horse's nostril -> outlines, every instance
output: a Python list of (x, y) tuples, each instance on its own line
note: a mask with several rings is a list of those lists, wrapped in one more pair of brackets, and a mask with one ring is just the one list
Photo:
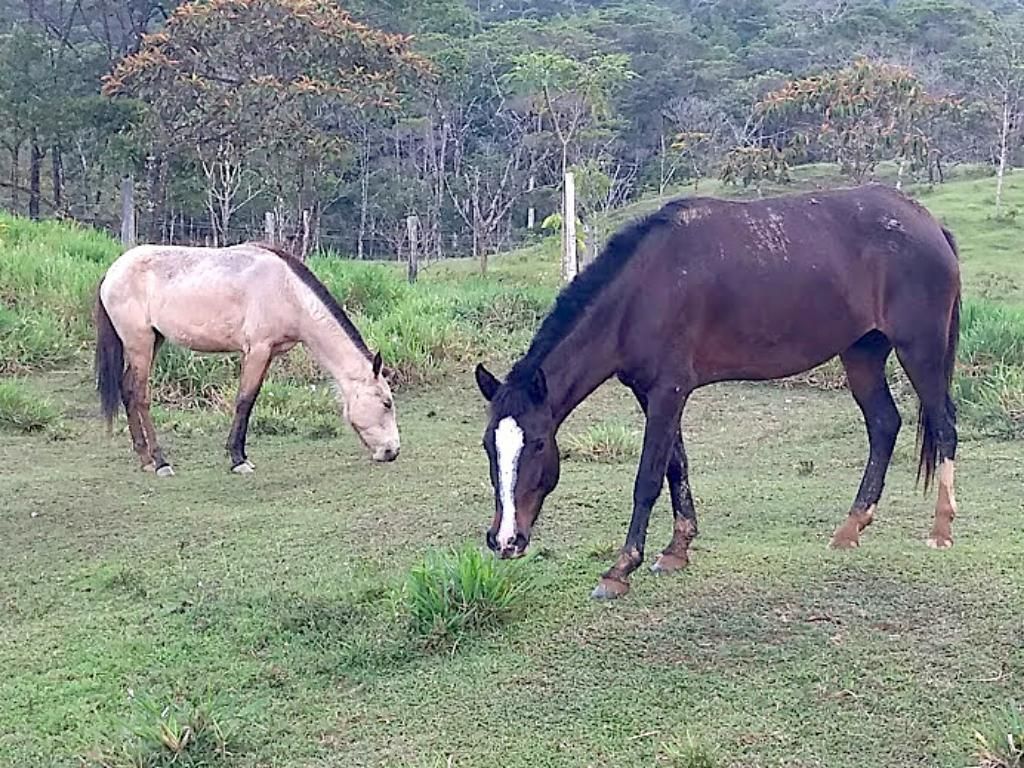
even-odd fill
[(494, 531), (488, 530), (486, 537), (486, 542), (489, 549), (496, 552), (498, 549), (496, 535)]
[(511, 548), (515, 550), (520, 552), (526, 548), (528, 544), (527, 538), (521, 533), (517, 533)]

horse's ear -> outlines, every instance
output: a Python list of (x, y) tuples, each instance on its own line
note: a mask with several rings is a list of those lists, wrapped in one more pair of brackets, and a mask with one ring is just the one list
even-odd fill
[(538, 405), (543, 403), (547, 397), (547, 387), (545, 375), (541, 369), (537, 368), (530, 382), (529, 392), (532, 400)]
[(372, 367), (374, 378), (379, 377), (383, 367), (383, 363), (382, 356), (378, 350), (373, 360)]
[(476, 365), (475, 372), (475, 376), (477, 384), (484, 398), (490, 403), (497, 391), (501, 386), (501, 382), (481, 364)]

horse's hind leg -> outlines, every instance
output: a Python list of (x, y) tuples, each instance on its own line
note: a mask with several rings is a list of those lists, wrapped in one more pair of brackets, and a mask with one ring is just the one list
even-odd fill
[(255, 469), (245, 454), (245, 444), (250, 415), (255, 402), (272, 359), (271, 349), (267, 347), (253, 347), (243, 356), (239, 390), (236, 400), (235, 414), (226, 447), (230, 454), (233, 472), (237, 474), (249, 474)]
[(652, 571), (658, 573), (670, 573), (686, 567), (689, 563), (689, 547), (698, 533), (696, 512), (688, 478), (688, 463), (680, 429), (677, 434), (666, 472), (673, 512), (673, 533), (670, 542), (651, 567)]
[(918, 343), (896, 346), (897, 355), (920, 399), (919, 432), (921, 447), (920, 471), (924, 472), (927, 489), (933, 472), (937, 469), (939, 486), (933, 524), (927, 543), (931, 548), (944, 549), (953, 546), (952, 524), (957, 512), (954, 484), (954, 464), (958, 439), (955, 406), (950, 396), (947, 364), (952, 365), (946, 359), (950, 354), (944, 341), (927, 344)]
[(123, 373), (121, 390), (122, 394), (122, 401), (125, 409), (128, 425), (134, 448), (144, 468), (152, 466), (152, 460), (143, 430), (139, 413), (134, 401), (133, 390), (133, 382), (134, 376), (130, 367)]
[(156, 432), (150, 412), (150, 392), (149, 381), (153, 360), (163, 338), (151, 329), (141, 338), (133, 338), (130, 346), (126, 341), (126, 356), (128, 360), (128, 368), (126, 374), (130, 399), (138, 417), (154, 471), (161, 477), (173, 476), (174, 472), (165, 458), (157, 439)]
[(830, 545), (834, 548), (852, 548), (858, 546), (860, 533), (871, 521), (882, 492), (887, 471), (901, 424), (901, 419), (889, 389), (885, 374), (885, 363), (893, 347), (884, 335), (876, 331), (863, 337), (840, 356), (845, 368), (850, 389), (863, 414), (869, 441), (869, 455), (860, 486), (848, 517), (834, 533)]

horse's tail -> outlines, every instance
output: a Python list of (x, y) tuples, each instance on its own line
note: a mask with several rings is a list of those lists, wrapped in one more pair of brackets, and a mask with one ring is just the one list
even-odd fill
[(94, 316), (96, 327), (95, 373), (97, 391), (99, 395), (102, 415), (106, 421), (108, 432), (112, 430), (113, 420), (122, 401), (122, 383), (124, 371), (124, 348), (122, 340), (116, 330), (104, 305), (98, 287)]
[[(954, 376), (960, 332), (961, 292), (958, 286), (951, 312), (945, 354), (943, 361), (943, 374), (946, 385), (945, 407), (950, 418), (955, 421), (956, 407), (949, 393)], [(920, 445), (920, 454), (917, 478), (919, 482), (923, 474), (925, 493), (929, 489), (938, 460), (938, 447), (933, 425), (927, 417), (923, 405), (919, 405), (918, 418), (918, 441)], [(958, 248), (951, 232), (943, 227), (942, 232), (954, 255), (958, 257)]]

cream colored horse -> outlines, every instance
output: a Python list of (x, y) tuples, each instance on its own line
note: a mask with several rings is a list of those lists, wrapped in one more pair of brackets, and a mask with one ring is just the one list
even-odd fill
[(223, 248), (142, 245), (128, 250), (110, 266), (99, 286), (95, 317), (97, 327), (96, 376), (103, 412), (109, 426), (122, 403), (126, 411), (131, 438), (144, 468), (163, 476), (174, 475), (159, 446), (150, 413), (149, 378), (153, 359), (164, 339), (198, 352), (242, 352), (241, 381), (227, 446), (235, 473), (251, 473), (254, 469), (245, 452), (245, 439), (251, 411), (272, 359), (301, 342), (337, 384), (345, 417), (376, 461), (392, 461), (399, 454), (400, 440), (391, 390), (382, 373), (382, 357), (371, 355), (359, 333), (335, 299), (306, 266), (285, 253), (256, 243)]

